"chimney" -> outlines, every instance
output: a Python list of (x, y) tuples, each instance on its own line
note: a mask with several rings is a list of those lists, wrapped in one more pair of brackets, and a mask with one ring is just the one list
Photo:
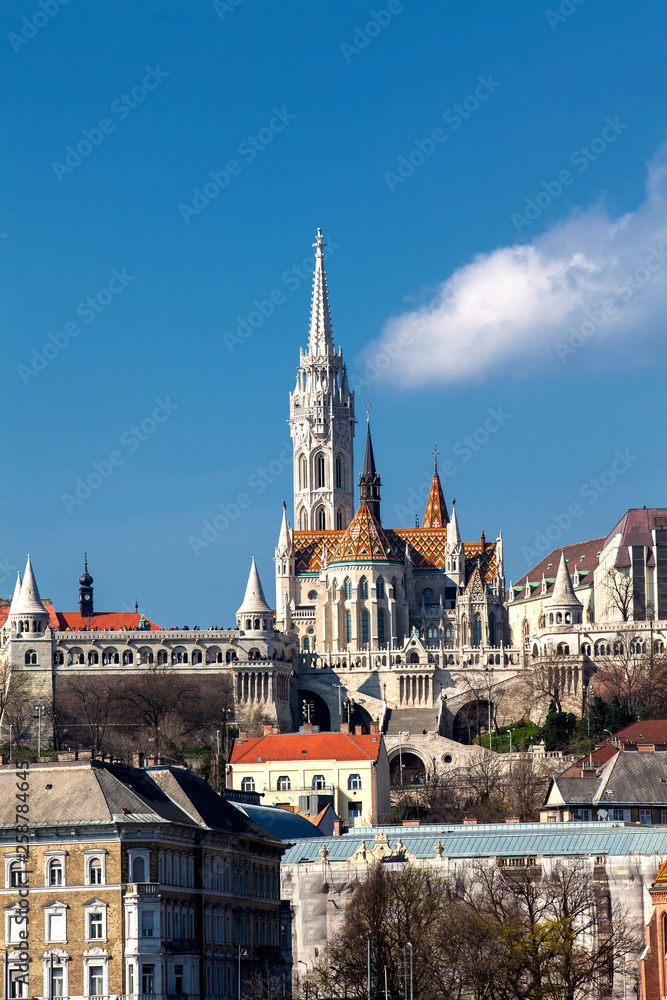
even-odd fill
[(274, 728), (272, 724), (265, 724), (263, 727), (263, 735), (265, 736), (269, 735), (273, 735), (273, 728)]
[(334, 822), (334, 828), (333, 832), (334, 836), (341, 836), (343, 833), (343, 824), (339, 819)]
[(421, 821), (417, 820), (403, 820), (402, 822), (402, 826), (407, 827), (415, 826), (419, 826)]
[(313, 731), (313, 724), (309, 723), (304, 723), (302, 727), (302, 731), (305, 733), (312, 733)]
[(141, 768), (144, 766), (144, 755), (139, 752), (135, 752), (132, 756), (132, 763), (134, 767)]
[(363, 726), (361, 725), (356, 725), (354, 728), (354, 735), (358, 736), (363, 735)]
[(247, 732), (244, 731), (239, 733), (239, 739), (244, 740), (248, 738), (248, 736)]
[(519, 823), (522, 821), (518, 818), (516, 817), (512, 817), (510, 818), (506, 818), (505, 822), (508, 824), (512, 824)]
[(483, 530), (482, 529), (481, 536), (481, 548), (482, 552), (484, 552), (486, 547), (485, 534)]
[(380, 731), (380, 726), (378, 721), (371, 721), (370, 728), (370, 735), (379, 735)]
[(478, 819), (472, 819), (464, 818), (463, 823), (465, 825), (476, 825), (478, 821), (476, 820)]
[(341, 733), (348, 734), (349, 736), (350, 731), (350, 727), (349, 723), (345, 722), (345, 723), (341, 722), (340, 727), (340, 728)]

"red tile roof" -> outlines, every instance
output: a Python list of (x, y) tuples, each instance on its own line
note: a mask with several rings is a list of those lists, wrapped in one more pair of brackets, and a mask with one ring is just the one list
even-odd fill
[(638, 745), (667, 744), (667, 720), (650, 720), (646, 721), (640, 721), (632, 723), (615, 733), (613, 739), (622, 742), (632, 742)]
[(256, 738), (236, 739), (230, 755), (230, 764), (265, 762), (269, 761), (322, 760), (377, 760), (382, 740), (381, 735), (353, 735), (326, 732), (318, 733), (274, 734)]
[(592, 586), (593, 574), (599, 563), (599, 554), (606, 543), (605, 538), (596, 538), (555, 549), (518, 581), (514, 583), (514, 594), (509, 597), (517, 603), (525, 599), (525, 581), (527, 577), (531, 585), (531, 597), (542, 597), (542, 575), (547, 579), (547, 595), (552, 593), (562, 551), (564, 552), (570, 576), (573, 577), (575, 570), (579, 570), (580, 580), (579, 586)]
[[(132, 612), (101, 612), (84, 618), (79, 612), (56, 612), (50, 602), (44, 600), (42, 603), (49, 614), (49, 626), (60, 631), (77, 631), (85, 629), (89, 630), (110, 631), (135, 630), (142, 615)], [(9, 611), (9, 606), (2, 606), (0, 610), (0, 628), (6, 622)], [(152, 630), (161, 630), (160, 626), (146, 618)]]

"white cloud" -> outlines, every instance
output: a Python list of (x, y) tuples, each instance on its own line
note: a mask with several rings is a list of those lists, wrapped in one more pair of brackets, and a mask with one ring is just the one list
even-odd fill
[(405, 386), (431, 385), (484, 380), (500, 372), (522, 374), (541, 368), (557, 369), (576, 358), (578, 363), (634, 357), (639, 343), (664, 330), (667, 283), (667, 151), (664, 147), (649, 168), (645, 200), (636, 211), (612, 221), (602, 205), (574, 214), (528, 243), (505, 247), (480, 255), (445, 279), (425, 305), (388, 320), (379, 338), (363, 353), (366, 364), (382, 370), (382, 377)]

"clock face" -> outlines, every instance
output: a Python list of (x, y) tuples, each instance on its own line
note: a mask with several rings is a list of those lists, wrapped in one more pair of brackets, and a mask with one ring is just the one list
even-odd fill
[(84, 594), (83, 597), (84, 600), (90, 600), (91, 595), (87, 594)]

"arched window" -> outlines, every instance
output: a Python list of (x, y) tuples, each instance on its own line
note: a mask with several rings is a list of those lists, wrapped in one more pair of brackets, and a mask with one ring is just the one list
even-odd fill
[(49, 886), (61, 886), (64, 884), (63, 877), (63, 863), (61, 859), (51, 859), (48, 865), (48, 882)]
[(146, 882), (146, 870), (145, 859), (142, 857), (135, 857), (132, 862), (132, 882), (135, 883)]
[(344, 526), (344, 515), (343, 508), (338, 508), (336, 515), (336, 530), (343, 530)]
[(335, 485), (337, 489), (343, 489), (343, 469), (342, 460), (341, 456), (337, 456), (335, 460)]
[(368, 599), (368, 584), (367, 580), (364, 575), (359, 581), (358, 590), (358, 595), (359, 599), (364, 600)]
[(537, 658), (539, 654), (539, 650), (537, 644), (534, 644), (532, 648), (532, 654), (533, 658)]
[(379, 577), (376, 582), (376, 596), (379, 601), (385, 599), (385, 585), (383, 577)]
[(378, 642), (385, 642), (385, 626), (384, 609), (379, 608), (377, 613), (378, 635)]
[(102, 660), (103, 665), (108, 665), (119, 664), (120, 660), (119, 653), (113, 648), (108, 648), (103, 651)]
[(493, 615), (489, 615), (489, 646), (496, 646), (495, 637), (495, 619)]
[(166, 665), (168, 661), (168, 655), (167, 650), (159, 650), (157, 656), (157, 665)]
[(325, 456), (320, 452), (315, 459), (315, 474), (316, 488), (325, 488), (326, 483)]
[(556, 612), (556, 624), (561, 624), (562, 622), (562, 613), (558, 612), (557, 614)]
[(133, 653), (127, 649), (123, 654), (123, 665), (133, 664)]
[(307, 489), (308, 485), (307, 470), (307, 461), (304, 455), (300, 455), (298, 460), (299, 480), (299, 489), (302, 490)]
[(62, 651), (56, 651), (53, 655), (53, 666), (64, 665), (64, 656)]
[(308, 636), (305, 636), (303, 640), (303, 648), (304, 652), (309, 652), (310, 650), (310, 640)]
[(9, 865), (10, 887), (22, 887), (25, 883), (25, 867), (23, 861), (14, 861)]
[(182, 647), (176, 647), (172, 652), (172, 656), (171, 658), (172, 664), (179, 664), (188, 662), (188, 654), (186, 650)]
[(361, 613), (361, 623), (362, 643), (369, 643), (369, 615), (368, 611), (364, 609)]
[(93, 650), (88, 652), (88, 665), (97, 665), (99, 662), (99, 655), (97, 651)]
[(614, 644), (614, 655), (624, 655), (624, 644), (620, 641), (616, 641)]
[(289, 791), (291, 788), (291, 782), (289, 776), (280, 776), (277, 781), (277, 791)]
[(476, 615), (474, 621), (474, 645), (477, 646), (481, 645), (482, 641), (482, 623), (480, 615)]
[(97, 858), (92, 858), (88, 863), (89, 884), (102, 885), (102, 874), (103, 872), (101, 859)]
[(346, 600), (350, 600), (352, 597), (352, 586), (351, 582), (349, 578), (345, 578), (344, 583), (344, 591)]
[(244, 777), (242, 780), (241, 787), (243, 791), (250, 792), (255, 792), (255, 781), (253, 777)]
[(313, 776), (312, 783), (312, 790), (325, 790), (326, 786), (325, 780), (325, 776), (320, 774)]
[[(237, 654), (235, 650), (228, 650), (226, 654), (226, 663), (235, 662), (237, 659)], [(220, 652), (220, 660), (216, 662), (222, 662), (222, 655)]]
[(361, 790), (362, 786), (361, 774), (356, 773), (349, 775), (347, 784), (348, 790)]
[(203, 659), (201, 650), (195, 649), (192, 654), (192, 664), (201, 664)]
[(302, 532), (308, 530), (308, 518), (306, 509), (302, 507), (300, 511), (299, 518), (299, 527)]
[(324, 507), (319, 507), (317, 513), (317, 530), (322, 531), (326, 530), (326, 512)]
[(438, 637), (438, 628), (434, 625), (430, 625), (427, 630), (427, 639), (430, 641), (437, 641)]
[(448, 640), (454, 640), (454, 627), (452, 623), (447, 623), (445, 630), (445, 638)]
[(346, 613), (346, 639), (348, 643), (352, 643), (352, 613), (348, 610)]
[(37, 653), (33, 650), (28, 650), (25, 654), (24, 660), (26, 665), (37, 665)]

